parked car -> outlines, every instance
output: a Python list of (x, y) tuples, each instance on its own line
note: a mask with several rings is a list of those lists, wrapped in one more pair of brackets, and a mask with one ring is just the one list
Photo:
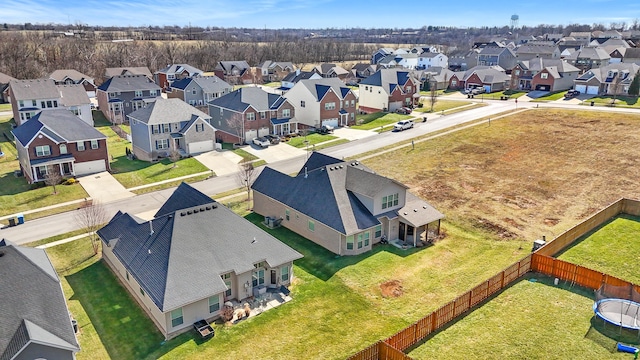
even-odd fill
[(270, 145), (270, 141), (267, 138), (263, 137), (256, 137), (258, 138), (254, 138), (252, 141), (253, 144), (258, 146), (262, 148), (265, 148), (269, 146)]
[(486, 89), (483, 87), (477, 87), (472, 90), (471, 94), (476, 95), (481, 94), (486, 92)]
[(334, 129), (334, 127), (329, 125), (324, 125), (319, 129), (316, 131), (321, 134), (326, 134), (333, 133)]
[(279, 143), (280, 141), (280, 137), (276, 135), (273, 135), (269, 134), (264, 136), (270, 143), (274, 145)]
[(575, 97), (579, 95), (580, 95), (580, 91), (576, 90), (570, 90), (564, 95), (565, 99), (570, 99)]
[(404, 114), (407, 115), (411, 113), (412, 111), (412, 109), (407, 107), (402, 107), (396, 110), (396, 112), (400, 114)]
[(412, 120), (403, 120), (401, 121), (400, 121), (394, 125), (394, 131), (402, 131), (408, 129), (413, 128), (414, 124)]

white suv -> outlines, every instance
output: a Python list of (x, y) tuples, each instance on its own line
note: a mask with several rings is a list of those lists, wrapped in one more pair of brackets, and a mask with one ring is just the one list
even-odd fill
[(397, 122), (394, 126), (394, 130), (397, 131), (402, 131), (408, 129), (413, 128), (414, 124), (412, 120), (404, 120)]

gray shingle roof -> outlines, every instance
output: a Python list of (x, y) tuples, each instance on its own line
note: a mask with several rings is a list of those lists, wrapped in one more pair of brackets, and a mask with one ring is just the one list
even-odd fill
[(72, 142), (84, 140), (91, 140), (106, 139), (106, 136), (93, 127), (89, 125), (69, 111), (65, 109), (55, 109), (51, 110), (42, 111), (28, 121), (12, 130), (12, 132), (20, 143), (25, 146), (41, 131), (46, 133), (48, 131), (52, 132), (54, 139), (58, 138), (68, 142)]
[(268, 111), (278, 107), (282, 104), (282, 97), (279, 95), (267, 92), (258, 87), (244, 87), (237, 90), (213, 100), (209, 102), (210, 105), (239, 112), (243, 112), (250, 106), (251, 106), (258, 111)]
[(58, 85), (57, 87), (59, 91), (62, 104), (67, 107), (73, 106), (77, 106), (84, 105), (92, 103), (91, 102), (84, 87), (78, 84), (73, 84), (71, 85)]
[(199, 74), (203, 74), (203, 71), (188, 64), (172, 64), (167, 67), (157, 71), (156, 73), (163, 73), (170, 74), (181, 73), (185, 71), (186, 71), (192, 76)]
[(150, 71), (147, 67), (116, 67), (112, 68), (105, 68), (105, 77), (110, 78), (114, 76), (123, 75), (143, 75), (149, 78), (153, 77)]
[(234, 87), (216, 76), (207, 76), (205, 77), (197, 77), (192, 80), (197, 83), (203, 90), (206, 93), (216, 93), (228, 89), (232, 91)]
[[(300, 258), (302, 255), (240, 216), (212, 200), (207, 204), (189, 207), (193, 203), (186, 200), (183, 207), (179, 204), (181, 197), (176, 196), (171, 200), (173, 204), (170, 208), (181, 208), (174, 212), (161, 216), (149, 222), (139, 223), (130, 215), (119, 213), (104, 227), (97, 232), (104, 242), (113, 248), (113, 252), (161, 311), (169, 311), (224, 291), (226, 287), (219, 275), (233, 271), (238, 274), (253, 270), (255, 262), (266, 261), (272, 268)], [(194, 192), (187, 198), (195, 198), (206, 196), (194, 194), (198, 191), (185, 184), (180, 194)], [(149, 232), (153, 225), (154, 233)]]
[(537, 72), (547, 67), (555, 67), (559, 73), (574, 72), (579, 72), (580, 70), (566, 61), (559, 59), (551, 59), (538, 58), (519, 62), (524, 69), (526, 69)]
[[(343, 100), (343, 89), (345, 94), (350, 90), (342, 81), (337, 78), (324, 78), (322, 79), (311, 79), (301, 80), (297, 83), (303, 85), (309, 90), (316, 100), (320, 101), (325, 95), (329, 88), (339, 97)], [(287, 97), (286, 93), (284, 96)]]
[(72, 69), (59, 69), (61, 70), (56, 70), (52, 72), (49, 76), (49, 78), (59, 82), (63, 81), (67, 78), (71, 79), (75, 82), (85, 79), (92, 80), (90, 77), (76, 70)]
[(394, 69), (380, 69), (375, 73), (361, 81), (360, 84), (365, 85), (381, 86), (390, 94), (397, 85), (404, 86), (409, 79), (410, 78), (408, 70)]
[(0, 246), (0, 289), (0, 356), (0, 360), (10, 359), (30, 340), (38, 341), (50, 346), (66, 349), (70, 351), (78, 351), (79, 347), (72, 328), (71, 321), (59, 280), (44, 250), (20, 247), (5, 241)]
[(131, 119), (135, 119), (149, 125), (156, 124), (163, 124), (187, 121), (191, 120), (192, 116), (195, 115), (205, 120), (212, 119), (209, 115), (186, 103), (178, 98), (170, 98), (166, 99), (162, 98), (157, 98), (157, 100), (143, 108), (136, 111), (128, 115)]
[(0, 84), (7, 84), (12, 80), (16, 80), (16, 79), (4, 73), (0, 72)]
[(132, 92), (138, 90), (161, 90), (159, 86), (154, 83), (145, 76), (143, 75), (124, 75), (122, 76), (114, 76), (101, 85), (99, 88), (100, 89), (107, 92)]
[(10, 86), (13, 92), (15, 100), (20, 101), (18, 100), (51, 99), (58, 99), (60, 95), (54, 81), (50, 79), (31, 79), (29, 80), (13, 80), (10, 82)]

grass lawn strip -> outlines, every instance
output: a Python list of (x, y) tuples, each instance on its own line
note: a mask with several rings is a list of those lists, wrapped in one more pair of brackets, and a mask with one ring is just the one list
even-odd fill
[(564, 95), (568, 92), (565, 90), (561, 90), (563, 91), (554, 92), (544, 96), (534, 99), (531, 100), (531, 102), (545, 102), (559, 100), (564, 98)]
[(430, 101), (428, 98), (422, 101), (424, 107), (420, 108), (420, 107), (414, 109), (414, 111), (425, 113), (432, 113), (439, 112), (459, 107), (473, 104), (473, 102), (466, 101), (452, 100), (444, 100), (438, 99), (434, 105), (433, 111), (431, 111)]
[(12, 111), (12, 105), (9, 103), (5, 103), (7, 104), (0, 104), (0, 111), (4, 112), (5, 111)]
[(243, 158), (242, 162), (252, 161), (260, 159), (258, 157), (240, 148), (238, 149), (233, 149), (232, 151)]
[(333, 140), (338, 138), (332, 135), (329, 135), (314, 133), (304, 136), (300, 136), (291, 138), (287, 143), (289, 145), (298, 148), (304, 148), (308, 145), (304, 141), (307, 141), (309, 146), (328, 141)]
[[(635, 108), (635, 109), (640, 108), (640, 102), (638, 101), (639, 97), (629, 96), (617, 96), (616, 98), (614, 107)], [(602, 106), (612, 106), (613, 98), (612, 96), (598, 96), (586, 100), (581, 103), (583, 105), (590, 105), (591, 102), (593, 102), (597, 105)]]
[(358, 125), (351, 126), (352, 129), (370, 130), (382, 127), (382, 126), (395, 123), (402, 120), (410, 119), (412, 116), (393, 113), (389, 113), (379, 112), (370, 114), (356, 116), (356, 122)]
[(614, 219), (591, 233), (579, 239), (568, 249), (558, 256), (559, 259), (587, 267), (591, 269), (615, 276), (635, 284), (640, 284), (640, 275), (637, 270), (637, 261), (640, 257), (640, 246), (638, 242), (640, 235), (640, 218), (628, 215), (624, 215)]
[(409, 353), (413, 359), (568, 359), (580, 354), (580, 359), (618, 359), (622, 356), (614, 352), (616, 341), (608, 338), (591, 328), (591, 320), (593, 316), (591, 291), (579, 288), (568, 290), (552, 285), (552, 279), (541, 277), (539, 282), (533, 282), (523, 279), (489, 301)]

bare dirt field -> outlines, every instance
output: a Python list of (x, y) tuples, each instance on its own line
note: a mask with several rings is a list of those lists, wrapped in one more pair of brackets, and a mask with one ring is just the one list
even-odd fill
[(600, 208), (622, 197), (640, 198), (640, 116), (597, 112), (536, 109), (416, 145), (415, 150), (403, 149), (364, 161), (369, 166), (382, 174), (406, 183), (413, 192), (430, 202), (447, 216), (446, 221), (454, 222), (468, 229), (493, 235), (496, 239), (533, 241), (543, 235), (553, 238)]

